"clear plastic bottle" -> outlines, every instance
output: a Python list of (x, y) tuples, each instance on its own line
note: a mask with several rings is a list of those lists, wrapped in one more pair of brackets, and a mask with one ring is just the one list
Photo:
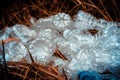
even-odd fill
[(54, 43), (52, 43), (49, 39), (43, 38), (37, 38), (31, 42), (29, 46), (29, 50), (35, 61), (41, 63), (45, 64), (48, 60), (48, 58), (52, 56), (54, 52), (56, 47)]

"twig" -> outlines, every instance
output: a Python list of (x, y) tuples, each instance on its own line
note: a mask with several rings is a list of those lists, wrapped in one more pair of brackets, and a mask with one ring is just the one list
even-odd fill
[(9, 80), (7, 78), (7, 68), (5, 56), (5, 52), (4, 45), (4, 41), (2, 39), (2, 48), (3, 54), (2, 52), (3, 59), (4, 71), (5, 80)]

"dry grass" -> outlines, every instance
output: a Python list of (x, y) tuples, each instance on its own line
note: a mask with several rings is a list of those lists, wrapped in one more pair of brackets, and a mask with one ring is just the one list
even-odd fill
[[(119, 9), (120, 7), (115, 0), (109, 0), (109, 3), (108, 0), (28, 0), (30, 1), (24, 0), (25, 1), (16, 0), (15, 4), (12, 4), (9, 8), (5, 8), (4, 13), (5, 14), (1, 16), (0, 25), (0, 29), (2, 29), (5, 27), (11, 26), (17, 23), (24, 24), (29, 26), (30, 25), (30, 21), (29, 21), (31, 17), (36, 17), (34, 18), (38, 19), (42, 17), (45, 17), (56, 14), (60, 12), (64, 12), (70, 14), (71, 17), (73, 18), (79, 10), (83, 10), (90, 13), (98, 18), (103, 18), (110, 21), (114, 21), (119, 22), (120, 20), (120, 11)], [(62, 74), (58, 72), (57, 67), (46, 66), (44, 65), (33, 62), (34, 63), (30, 64), (26, 62), (8, 62), (7, 64), (7, 68), (8, 72), (4, 72), (3, 66), (0, 70), (3, 70), (4, 76), (8, 76), (10, 80), (11, 77), (11, 80), (67, 80), (67, 78), (65, 74), (64, 73)], [(61, 51), (57, 50), (55, 52), (56, 57), (57, 56), (58, 56), (63, 59), (67, 59), (59, 52)], [(9, 80), (8, 79), (4, 77), (7, 80)]]
[(46, 67), (40, 64), (36, 64), (36, 63), (29, 64), (25, 62), (26, 63), (22, 62), (10, 62), (7, 64), (11, 66), (8, 66), (8, 69), (11, 70), (7, 73), (13, 76), (13, 78), (12, 76), (13, 80), (17, 80), (15, 79), (18, 78), (21, 80), (65, 80), (65, 77), (61, 74), (58, 72), (57, 67), (53, 67), (49, 66)]
[[(13, 25), (17, 23), (28, 25), (30, 25), (30, 23), (29, 19), (32, 17), (34, 17), (38, 19), (38, 18), (42, 17), (46, 17), (51, 15), (56, 14), (59, 12), (63, 12), (67, 13), (71, 15), (71, 17), (75, 17), (74, 16), (78, 11), (79, 10), (83, 10), (92, 14), (98, 18), (103, 18), (107, 20), (114, 21), (120, 21), (120, 14), (119, 7), (120, 7), (116, 2), (115, 0), (109, 0), (109, 2), (106, 0), (34, 0), (36, 1), (32, 0), (28, 1), (26, 0), (24, 1), (16, 0), (16, 2), (10, 6), (11, 7), (5, 9), (5, 15), (3, 15), (0, 21), (0, 25), (3, 27), (9, 26)], [(108, 4), (110, 5), (107, 5)]]

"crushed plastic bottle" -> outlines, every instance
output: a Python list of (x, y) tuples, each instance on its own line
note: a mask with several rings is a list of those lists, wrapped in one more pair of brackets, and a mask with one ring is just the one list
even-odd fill
[(81, 30), (85, 30), (92, 29), (96, 26), (97, 21), (95, 17), (90, 14), (87, 13), (83, 11), (78, 11), (78, 12), (75, 19), (74, 26), (75, 27)]
[(36, 32), (32, 30), (30, 30), (27, 26), (18, 24), (14, 25), (12, 28), (11, 26), (12, 30), (9, 34), (12, 38), (17, 38), (21, 40), (21, 43), (22, 41), (25, 45), (26, 44), (31, 40), (35, 38), (36, 38)]
[[(6, 61), (18, 61), (22, 60), (22, 57), (23, 59), (28, 52), (27, 49), (21, 42), (17, 41), (11, 41), (4, 44), (5, 53), (5, 57)], [(1, 51), (0, 54), (1, 55), (3, 51)], [(2, 46), (2, 44), (0, 44), (0, 46)], [(3, 47), (1, 47), (1, 48), (2, 48)]]
[(56, 29), (60, 31), (64, 31), (66, 29), (73, 29), (73, 21), (69, 15), (64, 13), (60, 13), (56, 14), (53, 18), (53, 22), (56, 27)]
[(49, 58), (53, 55), (55, 48), (55, 44), (50, 41), (49, 39), (43, 38), (37, 38), (31, 42), (29, 46), (29, 50), (31, 54), (36, 62), (46, 63), (48, 61), (48, 57)]

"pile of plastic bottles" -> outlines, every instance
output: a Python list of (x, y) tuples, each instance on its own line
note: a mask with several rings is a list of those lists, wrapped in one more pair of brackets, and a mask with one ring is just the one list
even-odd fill
[[(86, 74), (90, 73), (91, 75), (91, 72), (86, 73), (81, 71), (95, 71), (101, 73), (105, 72), (107, 70), (111, 71), (111, 72), (116, 74), (116, 70), (118, 70), (118, 66), (120, 65), (120, 27), (119, 29), (120, 23), (107, 21), (103, 19), (98, 19), (93, 16), (90, 14), (83, 11), (78, 11), (78, 14), (72, 19), (68, 14), (64, 13), (59, 13), (55, 15), (44, 18), (41, 18), (36, 21), (35, 22), (33, 18), (31, 18), (31, 26), (27, 26), (19, 24), (13, 25), (15, 26), (7, 27), (0, 31), (0, 54), (2, 54), (2, 40), (5, 42), (4, 47), (5, 51), (5, 55), (6, 61), (19, 61), (23, 59), (24, 58), (29, 62), (31, 62), (29, 57), (28, 55), (29, 51), (32, 55), (35, 61), (43, 64), (47, 64), (49, 61), (53, 61), (54, 63), (53, 67), (54, 66), (59, 66), (59, 70), (60, 69), (64, 68), (65, 72), (66, 72), (68, 77), (71, 78), (75, 75), (79, 75), (78, 76), (82, 75), (82, 77), (78, 77), (81, 79), (79, 80), (83, 80), (83, 74), (81, 74), (81, 72)], [(54, 53), (56, 48), (60, 50), (60, 52), (69, 60), (63, 60), (57, 57), (53, 56)], [(93, 35), (89, 30), (97, 30), (97, 33)], [(9, 40), (10, 38), (14, 38), (16, 40)], [(0, 55), (0, 59), (2, 62), (2, 55)], [(91, 79), (87, 78), (89, 79), (84, 79), (87, 80), (95, 80)], [(94, 79), (96, 80), (100, 80), (101, 79)]]

